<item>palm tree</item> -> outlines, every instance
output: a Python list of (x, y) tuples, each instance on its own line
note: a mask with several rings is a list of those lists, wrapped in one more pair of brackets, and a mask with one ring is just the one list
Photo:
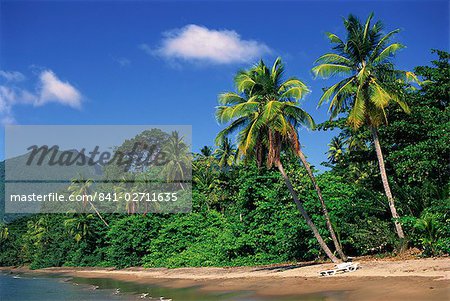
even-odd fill
[(343, 139), (339, 136), (337, 136), (332, 138), (331, 142), (328, 144), (329, 148), (327, 152), (327, 157), (329, 162), (333, 164), (335, 164), (341, 161), (344, 154), (344, 143)]
[(216, 143), (220, 145), (224, 139), (234, 133), (238, 133), (236, 138), (239, 154), (246, 160), (255, 159), (259, 167), (265, 162), (268, 168), (274, 166), (278, 168), (291, 194), (298, 209), (313, 233), (322, 249), (333, 262), (340, 261), (331, 251), (319, 233), (317, 228), (304, 208), (282, 164), (280, 156), (282, 151), (292, 151), (298, 154), (300, 150), (297, 129), (300, 124), (311, 127), (315, 124), (310, 115), (300, 108), (298, 102), (308, 91), (306, 84), (295, 78), (289, 78), (283, 82), (284, 68), (280, 58), (278, 58), (270, 69), (261, 61), (251, 69), (238, 72), (235, 78), (237, 93), (231, 92), (224, 93), (219, 95), (219, 101), (221, 105), (217, 107), (216, 118), (221, 123), (230, 123), (216, 136)]
[(334, 52), (322, 55), (315, 63), (319, 64), (313, 68), (313, 74), (326, 78), (339, 74), (349, 76), (332, 86), (325, 91), (319, 102), (319, 106), (325, 101), (330, 102), (329, 109), (332, 119), (342, 112), (348, 112), (347, 122), (353, 129), (357, 129), (364, 125), (370, 128), (378, 160), (381, 177), (397, 233), (400, 238), (404, 238), (404, 233), (402, 228), (388, 181), (378, 134), (378, 128), (387, 122), (386, 109), (391, 102), (398, 104), (407, 114), (410, 110), (404, 100), (405, 89), (412, 82), (418, 82), (416, 76), (412, 73), (395, 69), (391, 59), (396, 52), (405, 46), (398, 43), (390, 43), (391, 38), (400, 30), (394, 30), (386, 34), (382, 34), (383, 24), (379, 21), (372, 25), (373, 14), (371, 13), (363, 25), (353, 14), (343, 21), (347, 34), (347, 39), (343, 40), (333, 33), (326, 33), (332, 44)]
[(186, 180), (188, 176), (189, 166), (191, 159), (188, 145), (183, 141), (183, 137), (181, 137), (177, 131), (173, 131), (171, 135), (166, 143), (163, 147), (163, 152), (166, 157), (166, 162), (164, 165), (162, 172), (165, 176), (167, 182), (171, 182), (175, 181), (179, 182), (180, 186), (184, 189), (182, 184), (180, 181)]
[(236, 148), (229, 138), (223, 138), (219, 147), (215, 150), (214, 154), (216, 158), (219, 162), (219, 166), (221, 167), (226, 166), (230, 166), (236, 161), (237, 155)]

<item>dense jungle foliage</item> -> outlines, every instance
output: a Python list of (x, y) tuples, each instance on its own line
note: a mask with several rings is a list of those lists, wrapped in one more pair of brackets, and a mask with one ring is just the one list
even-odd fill
[[(0, 266), (29, 265), (33, 268), (56, 266), (104, 266), (127, 267), (131, 266), (162, 267), (255, 265), (321, 259), (324, 255), (312, 233), (296, 208), (279, 172), (275, 169), (258, 168), (253, 161), (234, 163), (233, 158), (235, 151), (231, 142), (227, 140), (215, 150), (207, 146), (193, 157), (193, 209), (191, 213), (167, 214), (102, 214), (107, 224), (94, 214), (49, 214), (29, 215), (6, 220), (0, 226)], [(411, 113), (406, 115), (399, 107), (389, 107), (386, 112), (389, 123), (378, 130), (389, 180), (406, 237), (406, 242), (397, 237), (380, 178), (377, 159), (369, 130), (364, 127), (354, 131), (342, 118), (319, 125), (319, 130), (340, 129), (340, 133), (330, 141), (328, 154), (327, 171), (321, 173), (314, 171), (328, 209), (332, 224), (344, 252), (349, 256), (394, 254), (404, 250), (405, 245), (423, 250), (421, 256), (434, 256), (450, 253), (449, 142), (450, 118), (449, 104), (450, 86), (449, 53), (435, 50), (436, 60), (429, 65), (415, 68), (415, 73), (424, 83), (419, 89), (408, 93), (407, 100)], [(286, 153), (282, 155), (286, 170), (300, 199), (327, 244), (332, 244), (317, 195), (305, 169), (296, 158)]]

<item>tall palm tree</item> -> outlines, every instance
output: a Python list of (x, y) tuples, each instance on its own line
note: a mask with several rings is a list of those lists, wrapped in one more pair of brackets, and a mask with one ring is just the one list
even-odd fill
[(295, 77), (283, 81), (284, 67), (279, 57), (270, 69), (261, 61), (251, 69), (238, 72), (235, 78), (237, 93), (229, 92), (219, 95), (219, 101), (221, 105), (217, 107), (216, 118), (221, 123), (230, 123), (216, 136), (216, 143), (221, 144), (224, 139), (233, 133), (237, 133), (238, 153), (246, 160), (255, 159), (259, 167), (265, 162), (268, 168), (274, 166), (278, 168), (291, 194), (298, 209), (313, 233), (319, 244), (328, 257), (334, 262), (340, 261), (331, 251), (319, 233), (317, 228), (304, 208), (282, 164), (280, 156), (282, 151), (292, 151), (298, 154), (300, 150), (297, 129), (300, 124), (311, 127), (315, 124), (310, 115), (299, 107), (299, 101), (308, 91), (306, 85)]
[(226, 166), (230, 166), (236, 161), (237, 155), (236, 148), (235, 146), (229, 138), (225, 138), (223, 139), (222, 139), (221, 143), (218, 147), (214, 152), (214, 154), (216, 158), (219, 162), (219, 166), (221, 167)]
[(395, 69), (391, 59), (396, 52), (405, 46), (398, 43), (390, 43), (391, 39), (399, 30), (394, 30), (386, 34), (382, 32), (383, 24), (379, 21), (372, 25), (373, 14), (370, 14), (364, 24), (356, 17), (351, 15), (343, 21), (347, 34), (346, 41), (331, 33), (326, 33), (332, 44), (334, 52), (322, 55), (315, 63), (319, 64), (313, 68), (313, 73), (317, 76), (326, 78), (336, 75), (348, 76), (332, 86), (325, 91), (319, 102), (319, 106), (325, 101), (330, 102), (329, 109), (333, 120), (339, 113), (346, 112), (348, 124), (353, 128), (357, 129), (364, 125), (370, 128), (377, 156), (383, 185), (398, 236), (404, 239), (404, 234), (395, 205), (386, 173), (383, 156), (378, 135), (378, 128), (387, 122), (386, 109), (390, 103), (398, 104), (407, 114), (410, 110), (404, 100), (405, 90), (413, 82), (418, 82), (416, 76), (412, 73)]

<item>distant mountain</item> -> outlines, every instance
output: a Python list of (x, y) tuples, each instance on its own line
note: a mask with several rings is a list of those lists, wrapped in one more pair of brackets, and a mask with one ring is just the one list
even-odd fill
[[(103, 176), (102, 167), (94, 162), (88, 157), (81, 153), (75, 150), (69, 150), (67, 151), (61, 151), (49, 152), (41, 158), (40, 154), (33, 157), (30, 157), (32, 153), (30, 152), (23, 155), (8, 159), (5, 162), (6, 181), (68, 181), (81, 175), (85, 178), (99, 179)], [(75, 163), (68, 166), (62, 166), (53, 162), (52, 157), (59, 158), (63, 155), (67, 158), (68, 154), (75, 159), (78, 155), (80, 159), (75, 162), (80, 162), (84, 159), (85, 165), (80, 166)]]

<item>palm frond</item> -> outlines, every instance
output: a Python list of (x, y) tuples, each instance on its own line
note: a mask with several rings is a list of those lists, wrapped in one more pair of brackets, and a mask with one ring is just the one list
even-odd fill
[(391, 96), (388, 92), (383, 89), (382, 85), (375, 80), (373, 80), (371, 85), (369, 87), (371, 93), (369, 98), (370, 100), (375, 106), (376, 107), (380, 109), (384, 109), (389, 103), (392, 97)]
[(238, 136), (238, 140), (241, 141), (239, 149), (244, 155), (248, 153), (258, 142), (259, 138), (259, 132), (264, 123), (262, 118), (258, 115), (245, 129), (241, 131)]
[(374, 14), (372, 13), (374, 12), (370, 13), (366, 21), (364, 28), (363, 38), (364, 42), (368, 37), (368, 34), (371, 20), (372, 20)]
[(349, 59), (341, 55), (333, 53), (327, 53), (318, 58), (315, 62), (316, 63), (321, 63), (319, 64), (325, 63), (342, 64), (346, 66), (350, 66), (352, 65), (352, 61)]
[(304, 110), (299, 107), (294, 103), (286, 103), (284, 108), (283, 111), (287, 118), (291, 119), (297, 123), (301, 124), (308, 128), (315, 129), (316, 125), (313, 119), (310, 114), (309, 114)]
[(294, 77), (291, 77), (279, 85), (278, 90), (278, 94), (281, 94), (288, 89), (292, 87), (300, 87), (304, 89), (306, 93), (308, 91), (309, 91), (306, 85), (300, 80)]
[(305, 94), (309, 93), (310, 91), (302, 82), (302, 85), (300, 85), (292, 86), (286, 89), (280, 96), (281, 99), (292, 99), (299, 100), (303, 98)]
[(337, 116), (340, 112), (344, 110), (344, 101), (352, 97), (352, 95), (357, 88), (356, 87), (353, 83), (353, 78), (350, 78), (347, 82), (338, 89), (331, 100), (329, 105), (328, 112), (331, 112), (333, 118)]
[(332, 43), (340, 44), (344, 44), (341, 38), (340, 38), (335, 34), (328, 32), (325, 33), (326, 35)]
[(278, 114), (272, 122), (271, 125), (272, 127), (276, 132), (281, 134), (281, 136), (286, 136), (290, 128), (290, 124), (282, 114)]
[(262, 111), (261, 118), (265, 121), (263, 122), (268, 123), (270, 122), (278, 116), (282, 111), (283, 103), (279, 101), (275, 100), (266, 103)]
[(319, 76), (323, 78), (328, 78), (335, 75), (340, 74), (350, 74), (353, 70), (351, 67), (339, 64), (321, 64), (317, 66), (315, 66), (312, 70), (313, 72), (316, 77)]
[(350, 90), (346, 90), (353, 82), (355, 78), (354, 77), (350, 77), (343, 80), (334, 85), (326, 90), (319, 101), (318, 106), (322, 105), (324, 101), (330, 101), (330, 107), (329, 112), (331, 108), (331, 107), (336, 105), (335, 103), (336, 99), (341, 93), (346, 92), (350, 92)]
[(247, 90), (251, 90), (251, 88), (255, 85), (255, 81), (248, 72), (242, 71), (241, 71), (236, 75), (235, 79), (235, 83), (238, 93), (241, 93)]
[(392, 36), (400, 32), (400, 29), (396, 29), (392, 31), (383, 36), (378, 42), (376, 46), (374, 47), (370, 60), (371, 61), (380, 53), (381, 49), (383, 49), (387, 41), (388, 42)]
[(379, 55), (378, 55), (373, 59), (373, 63), (379, 63), (384, 61), (391, 56), (392, 56), (400, 49), (404, 48), (406, 47), (399, 43), (393, 43), (382, 50)]
[(237, 131), (249, 124), (249, 118), (243, 117), (242, 117), (235, 120), (225, 128), (218, 133), (215, 139), (215, 141), (216, 145), (220, 145), (226, 137), (227, 137)]
[(241, 116), (246, 116), (254, 112), (258, 107), (258, 102), (250, 101), (246, 101), (248, 102), (238, 104), (233, 106), (218, 106), (216, 110), (216, 119), (217, 119), (219, 123), (226, 123), (236, 118), (243, 117)]
[(354, 104), (349, 114), (348, 118), (348, 122), (352, 127), (356, 129), (358, 128), (364, 123), (365, 119), (365, 111), (366, 107), (363, 95), (362, 94), (360, 90), (356, 95), (355, 99)]
[(280, 79), (283, 75), (284, 71), (284, 66), (282, 62), (280, 57), (278, 57), (273, 64), (270, 76), (272, 80), (273, 83), (278, 84), (280, 80)]
[(239, 94), (232, 92), (225, 92), (218, 95), (218, 102), (222, 105), (232, 105), (246, 102), (247, 100), (239, 95)]

